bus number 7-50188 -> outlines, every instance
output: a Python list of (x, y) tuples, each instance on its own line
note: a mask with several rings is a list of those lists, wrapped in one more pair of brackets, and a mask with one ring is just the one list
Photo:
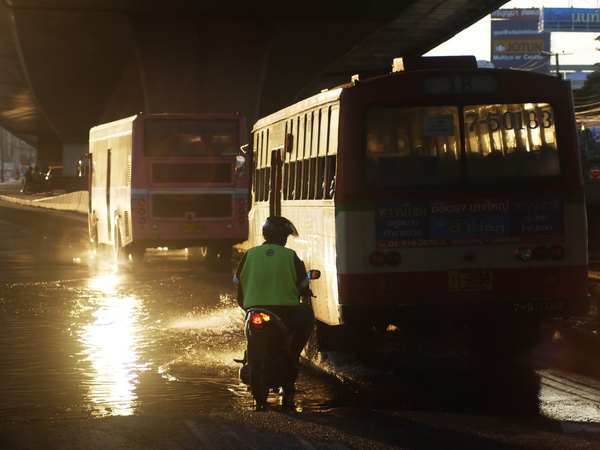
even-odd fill
[(469, 123), (469, 131), (474, 132), (477, 125), (487, 125), (490, 131), (494, 132), (501, 129), (509, 130), (518, 129), (522, 130), (525, 129), (550, 128), (554, 125), (552, 113), (548, 110), (536, 111), (531, 110), (529, 111), (508, 111), (503, 113), (488, 111), (481, 119), (478, 112), (472, 112), (466, 113), (467, 119), (472, 119)]

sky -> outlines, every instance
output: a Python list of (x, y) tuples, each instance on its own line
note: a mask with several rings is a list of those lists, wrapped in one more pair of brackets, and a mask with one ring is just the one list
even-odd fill
[[(559, 64), (580, 64), (591, 65), (600, 62), (600, 42), (594, 39), (600, 36), (600, 32), (581, 33), (551, 32), (551, 53), (559, 53)], [(468, 54), (476, 56), (478, 60), (490, 61), (490, 39), (491, 19), (489, 15), (426, 54), (428, 56), (463, 55)], [(598, 7), (599, 1), (593, 0), (512, 0), (504, 5), (500, 9), (524, 8), (566, 8), (570, 7), (579, 8), (589, 8), (594, 9)]]

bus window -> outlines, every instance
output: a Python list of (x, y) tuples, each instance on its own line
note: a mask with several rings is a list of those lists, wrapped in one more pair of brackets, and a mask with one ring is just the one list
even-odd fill
[(488, 183), (524, 181), (533, 182), (561, 175), (556, 143), (554, 116), (551, 106), (544, 103), (527, 103), (525, 104), (501, 104), (465, 106), (464, 113), (467, 160), (467, 180), (473, 182), (483, 182)]
[(329, 199), (333, 199), (335, 191), (336, 171), (336, 155), (328, 155), (326, 158), (325, 179), (324, 188), (325, 189), (324, 198)]
[(178, 120), (150, 119), (145, 121), (144, 140), (144, 150), (146, 156), (194, 156), (198, 155), (209, 156), (235, 156), (238, 152), (239, 135), (238, 122), (234, 120), (208, 120), (204, 121), (190, 120)]
[(325, 169), (325, 162), (326, 156), (321, 156), (317, 158), (317, 163), (316, 186), (316, 194), (315, 198), (320, 199), (325, 198), (324, 193)]
[(308, 189), (307, 196), (309, 199), (313, 199), (317, 198), (316, 194), (317, 170), (317, 158), (312, 156), (308, 162), (309, 166), (308, 181)]
[(367, 113), (366, 140), (367, 171), (366, 180), (368, 186), (376, 188), (385, 188), (419, 186), (430, 186), (457, 183), (461, 178), (460, 152), (456, 150), (459, 137), (459, 117), (458, 108), (454, 106), (427, 106), (425, 107), (378, 107), (370, 109)]

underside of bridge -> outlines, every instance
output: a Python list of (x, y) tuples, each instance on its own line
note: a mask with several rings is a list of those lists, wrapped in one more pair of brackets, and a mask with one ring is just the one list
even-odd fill
[(85, 143), (91, 126), (141, 112), (190, 112), (243, 113), (250, 125), (259, 117), (321, 90), (348, 80), (351, 74), (388, 71), (393, 57), (423, 54), (504, 4), (507, 0), (384, 0), (360, 1), (306, 0), (294, 3), (267, 0), (247, 1), (227, 0), (6, 0), (0, 3), (0, 125), (38, 148), (42, 158), (51, 161), (60, 160), (63, 145)]

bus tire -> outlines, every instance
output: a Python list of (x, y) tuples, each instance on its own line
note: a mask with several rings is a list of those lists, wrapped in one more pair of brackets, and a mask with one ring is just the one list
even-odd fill
[(131, 259), (133, 263), (140, 263), (144, 261), (145, 247), (140, 246), (132, 245), (130, 249), (130, 251)]
[(231, 245), (227, 243), (217, 243), (213, 244), (210, 244), (205, 247), (207, 251), (203, 251), (202, 253), (205, 259), (209, 262), (220, 262), (229, 261), (231, 258), (233, 249)]
[(346, 325), (328, 325), (320, 321), (316, 320), (315, 325), (311, 338), (313, 350), (314, 349), (319, 352), (328, 351), (334, 351), (349, 350), (353, 348), (350, 328)]
[(114, 258), (116, 263), (124, 262), (129, 258), (122, 244), (121, 234), (118, 225), (116, 225), (114, 233)]
[(471, 336), (475, 353), (480, 365), (484, 367), (516, 367), (529, 365), (531, 353), (540, 340), (540, 325), (538, 320), (509, 320), (491, 323), (487, 322), (479, 323), (471, 326)]
[(92, 222), (94, 223), (90, 224), (89, 233), (89, 240), (91, 248), (91, 249), (94, 253), (98, 253), (99, 247), (98, 238), (98, 234), (97, 221), (93, 220)]

